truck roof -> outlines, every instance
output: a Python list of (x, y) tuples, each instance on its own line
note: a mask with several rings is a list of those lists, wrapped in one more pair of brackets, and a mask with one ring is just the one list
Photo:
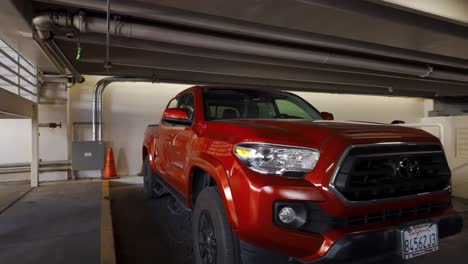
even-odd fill
[(292, 94), (292, 93), (276, 88), (261, 87), (251, 86), (245, 86), (225, 85), (197, 85), (186, 89), (180, 92), (178, 95), (182, 94), (189, 90), (193, 89), (197, 89), (197, 88), (205, 90), (208, 89), (217, 89), (236, 90), (254, 90), (267, 92), (278, 93), (288, 94)]

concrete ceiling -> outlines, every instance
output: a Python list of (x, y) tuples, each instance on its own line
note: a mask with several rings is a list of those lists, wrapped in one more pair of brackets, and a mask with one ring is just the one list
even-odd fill
[[(309, 51), (316, 50), (411, 66), (431, 67), (463, 75), (468, 69), (468, 33), (463, 12), (453, 12), (453, 4), (460, 10), (467, 10), (468, 1), (444, 1), (446, 8), (440, 9), (440, 2), (431, 8), (425, 1), (414, 1), (412, 6), (403, 5), (405, 1), (355, 0), (255, 0), (207, 0), (201, 1), (179, 0), (111, 0), (111, 19), (162, 26), (191, 33), (195, 32), (232, 40), (239, 40)], [(104, 34), (74, 32), (74, 38), (66, 37), (63, 32), (54, 32), (55, 41), (68, 59), (80, 73), (153, 77), (161, 81), (243, 85), (258, 85), (277, 88), (318, 91), (431, 97), (440, 96), (468, 96), (468, 85), (466, 81), (444, 79), (397, 72), (389, 72), (376, 67), (375, 69), (306, 62), (299, 59), (293, 60), (271, 56), (246, 54), (182, 43), (172, 40), (150, 41), (128, 37), (111, 37), (110, 58), (113, 67), (109, 70), (105, 69), (106, 39)], [(105, 18), (106, 0), (8, 0), (8, 8), (0, 10), (1, 18), (8, 11), (11, 27), (0, 29), (2, 37), (13, 40), (23, 53), (46, 72), (56, 73), (62, 70), (52, 64), (33, 41), (26, 41), (32, 34), (30, 22), (34, 16), (44, 11), (59, 10), (75, 14), (80, 10), (89, 15)], [(75, 60), (78, 38), (83, 52), (80, 60)]]

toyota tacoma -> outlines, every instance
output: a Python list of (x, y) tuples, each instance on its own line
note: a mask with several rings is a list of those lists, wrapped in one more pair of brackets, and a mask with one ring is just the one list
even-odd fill
[(438, 250), (439, 239), (459, 233), (464, 222), (451, 206), (451, 173), (440, 141), (432, 135), (421, 130), (400, 126), (358, 122), (336, 122), (331, 113), (321, 113), (306, 101), (291, 93), (255, 88), (212, 87), (195, 86), (180, 93), (168, 103), (159, 125), (151, 125), (146, 129), (142, 153), (144, 168), (144, 193), (147, 198), (158, 198), (166, 194), (171, 195), (180, 207), (190, 212), (192, 220), (194, 260), (196, 264), (303, 263), (350, 263), (354, 261), (379, 261), (387, 259), (405, 260)]

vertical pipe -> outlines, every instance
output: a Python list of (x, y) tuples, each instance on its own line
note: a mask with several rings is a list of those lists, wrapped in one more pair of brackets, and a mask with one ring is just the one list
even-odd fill
[(98, 113), (100, 112), (98, 108), (98, 99), (102, 86), (105, 85), (105, 80), (109, 78), (105, 78), (100, 80), (96, 83), (96, 84), (93, 90), (92, 101), (92, 110), (93, 114), (92, 119), (93, 141), (100, 141), (98, 138), (98, 125), (100, 122)]
[(99, 80), (98, 82), (93, 90), (92, 101), (92, 114), (93, 112), (92, 119), (92, 125), (93, 141), (97, 141), (96, 132), (96, 115), (97, 111), (96, 106), (96, 92), (97, 88), (99, 85)]
[(112, 78), (105, 79), (100, 87), (99, 86), (97, 101), (97, 109), (98, 109), (97, 113), (97, 117), (98, 123), (97, 122), (98, 128), (97, 132), (98, 134), (98, 141), (102, 141), (103, 139), (103, 96), (104, 92), (108, 85), (112, 84), (111, 83), (120, 81), (127, 79), (133, 79), (131, 78), (114, 78), (110, 77)]
[(107, 0), (107, 4), (106, 23), (106, 30), (107, 28), (106, 37), (106, 61), (104, 67), (106, 68), (106, 72), (109, 72), (110, 68), (110, 0)]
[(31, 128), (32, 128), (31, 132), (32, 138), (32, 150), (31, 155), (32, 153), (31, 159), (32, 157), (31, 164), (31, 187), (38, 187), (39, 183), (39, 153), (38, 149), (39, 145), (38, 143), (39, 139), (38, 122), (38, 105), (34, 103), (33, 107), (32, 122)]
[(92, 118), (93, 136), (93, 141), (102, 141), (103, 137), (102, 105), (103, 105), (103, 94), (105, 90), (108, 85), (114, 82), (149, 82), (153, 83), (155, 79), (145, 78), (123, 77), (107, 77), (98, 81), (94, 87), (93, 92), (93, 114)]
[[(71, 160), (71, 153), (73, 137), (73, 132), (71, 112), (71, 106), (70, 89), (66, 88), (67, 90), (67, 120), (66, 118), (67, 126), (67, 160)], [(67, 179), (75, 179), (73, 170), (71, 164), (70, 166), (71, 170), (67, 170)], [(67, 85), (65, 82), (65, 86)]]

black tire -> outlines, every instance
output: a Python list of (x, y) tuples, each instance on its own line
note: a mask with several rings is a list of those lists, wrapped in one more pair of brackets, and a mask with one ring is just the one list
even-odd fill
[(197, 198), (192, 218), (192, 226), (195, 264), (241, 264), (239, 245), (239, 241), (236, 235), (232, 229), (228, 220), (223, 201), (216, 187), (208, 187), (203, 189)]
[(145, 199), (156, 199), (162, 196), (163, 195), (159, 195), (153, 190), (157, 189), (161, 189), (162, 187), (158, 181), (157, 179), (158, 177), (152, 170), (150, 167), (149, 162), (149, 157), (147, 156), (144, 161), (144, 195)]

